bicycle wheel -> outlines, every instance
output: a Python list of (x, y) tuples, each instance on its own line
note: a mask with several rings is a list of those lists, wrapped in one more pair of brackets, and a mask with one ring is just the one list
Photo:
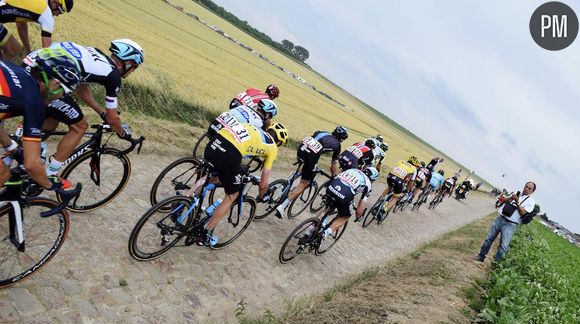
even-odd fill
[(207, 145), (213, 138), (210, 137), (206, 131), (200, 138), (199, 138), (195, 145), (192, 153), (193, 157), (198, 159), (199, 160), (203, 158), (205, 148)]
[(139, 220), (136, 224), (131, 233), (128, 244), (128, 249), (131, 256), (137, 260), (142, 261), (155, 259), (163, 254), (173, 247), (187, 232), (190, 227), (198, 208), (194, 208), (189, 214), (187, 212), (192, 205), (192, 198), (181, 196), (173, 196), (162, 201), (149, 209)]
[(318, 212), (325, 206), (325, 202), (321, 199), (326, 192), (326, 187), (327, 189), (329, 182), (330, 184), (330, 180), (326, 180), (328, 181), (323, 182), (318, 188), (316, 193), (310, 205), (310, 212), (314, 214)]
[[(78, 199), (73, 206), (72, 202), (67, 205), (67, 209), (77, 212), (87, 212), (101, 207), (107, 204), (115, 198), (124, 188), (128, 182), (131, 174), (131, 164), (129, 158), (125, 155), (121, 155), (119, 150), (112, 148), (106, 148), (101, 152), (90, 151), (82, 155), (65, 167), (61, 174), (62, 178), (69, 180), (73, 183), (83, 183), (83, 189)], [(56, 196), (58, 201), (62, 202), (61, 196), (57, 192)]]
[(218, 243), (211, 248), (214, 249), (220, 249), (234, 242), (250, 225), (254, 218), (256, 210), (256, 202), (254, 198), (245, 196), (240, 209), (239, 198), (231, 207), (227, 219), (222, 219), (214, 229), (214, 233), (219, 239)]
[(298, 254), (309, 253), (309, 244), (311, 240), (310, 236), (306, 235), (306, 230), (311, 226), (311, 230), (313, 231), (318, 228), (319, 221), (317, 217), (313, 217), (306, 220), (301, 223), (292, 231), (283, 244), (279, 253), (279, 261), (284, 264), (290, 261), (295, 258)]
[(149, 198), (152, 206), (156, 204), (163, 199), (180, 194), (190, 189), (199, 178), (199, 172), (200, 160), (193, 157), (185, 157), (177, 160), (168, 165), (158, 176), (155, 180), (151, 189)]
[(30, 198), (26, 207), (22, 209), (23, 230), (25, 241), (23, 245), (18, 248), (13, 244), (12, 239), (17, 243), (15, 232), (15, 217), (13, 205), (9, 203), (0, 207), (0, 251), (0, 288), (8, 286), (25, 279), (40, 269), (50, 261), (59, 250), (65, 240), (68, 233), (70, 223), (68, 213), (64, 210), (57, 214), (49, 217), (40, 217), (41, 212), (53, 209), (58, 206), (57, 202), (43, 198)]
[(321, 255), (328, 251), (340, 238), (344, 232), (347, 226), (348, 222), (349, 221), (345, 222), (343, 226), (338, 229), (337, 232), (327, 236), (323, 238), (320, 244), (316, 250), (315, 248), (315, 254), (317, 255)]
[(364, 228), (368, 227), (377, 217), (382, 208), (381, 208), (383, 203), (382, 199), (378, 199), (372, 207), (368, 210), (363, 219), (362, 226)]
[(283, 202), (282, 198), (286, 199), (285, 190), (288, 185), (288, 181), (283, 179), (278, 179), (269, 184), (268, 189), (271, 195), (271, 200), (267, 203), (261, 203), (257, 205), (256, 209), (255, 220), (263, 219), (272, 213), (276, 208), (279, 205)]
[(309, 205), (311, 205), (318, 191), (318, 186), (316, 182), (312, 181), (310, 185), (304, 189), (304, 191), (294, 200), (290, 204), (288, 208), (288, 218), (294, 218), (301, 214)]

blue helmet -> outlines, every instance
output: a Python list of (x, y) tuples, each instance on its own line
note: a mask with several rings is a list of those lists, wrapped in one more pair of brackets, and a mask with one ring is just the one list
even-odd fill
[(372, 182), (376, 181), (378, 179), (379, 175), (379, 171), (374, 167), (367, 167), (363, 172), (371, 181)]
[(143, 50), (141, 46), (135, 42), (129, 39), (118, 39), (111, 42), (110, 50), (115, 57), (122, 61), (126, 61), (133, 60), (137, 65), (141, 65), (144, 61), (144, 54)]
[(263, 115), (264, 113), (264, 117), (268, 117), (265, 115), (268, 114), (271, 116), (268, 118), (272, 118), (277, 115), (277, 107), (275, 103), (272, 100), (268, 99), (261, 99), (258, 104), (257, 109), (257, 110), (262, 112)]

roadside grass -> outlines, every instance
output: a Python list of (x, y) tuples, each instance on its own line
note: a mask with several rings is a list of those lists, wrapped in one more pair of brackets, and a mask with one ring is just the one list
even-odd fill
[[(487, 270), (479, 268), (480, 274), (457, 273), (452, 264), (461, 260), (470, 260), (479, 247), (487, 229), (495, 214), (494, 213), (454, 231), (450, 232), (431, 242), (423, 244), (414, 251), (382, 266), (372, 267), (350, 277), (330, 288), (318, 295), (299, 298), (287, 302), (286, 306), (280, 312), (275, 313), (268, 309), (258, 316), (250, 316), (246, 314), (246, 304), (241, 314), (238, 307), (235, 314), (240, 323), (278, 323), (314, 321), (323, 313), (327, 315), (336, 311), (343, 304), (335, 305), (342, 302), (350, 293), (365, 304), (367, 296), (366, 289), (356, 290), (380, 282), (388, 286), (390, 282), (410, 280), (408, 278), (389, 277), (391, 279), (383, 279), (408, 267), (413, 268), (416, 275), (423, 277), (427, 285), (422, 289), (414, 291), (408, 291), (412, 303), (420, 307), (424, 298), (431, 298), (430, 289), (452, 289), (447, 287), (460, 284), (461, 288), (457, 289), (453, 294), (464, 301), (464, 305), (456, 306), (455, 312), (461, 315), (464, 322), (475, 320), (477, 314), (483, 307), (483, 287), (487, 281)], [(409, 310), (404, 307), (388, 302), (380, 306), (385, 312), (405, 316), (412, 316)], [(433, 253), (454, 254), (458, 257), (452, 261), (441, 259), (440, 254), (433, 260)], [(470, 244), (455, 244), (459, 240), (468, 241)], [(332, 305), (336, 307), (323, 312), (320, 310)], [(349, 312), (350, 305), (344, 305), (346, 309), (340, 311)], [(422, 264), (421, 269), (415, 269), (413, 265)], [(465, 246), (474, 247), (468, 251)], [(401, 293), (399, 287), (395, 293)], [(406, 298), (404, 304), (409, 302)], [(333, 322), (330, 317), (328, 321)]]
[(492, 322), (506, 323), (513, 322), (542, 323), (580, 323), (580, 277), (578, 269), (580, 262), (580, 250), (566, 240), (556, 235), (535, 220), (529, 225), (520, 227), (515, 235), (506, 258), (500, 261), (494, 270), (486, 287), (486, 298), (485, 305), (480, 314), (480, 318)]

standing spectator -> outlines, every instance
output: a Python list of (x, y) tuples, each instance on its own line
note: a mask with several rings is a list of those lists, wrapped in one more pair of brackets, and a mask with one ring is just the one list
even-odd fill
[(478, 189), (482, 186), (482, 182), (479, 182), (475, 187), (474, 191), (478, 191)]
[(497, 235), (501, 233), (500, 244), (495, 259), (498, 262), (509, 249), (509, 245), (517, 227), (521, 222), (522, 217), (528, 213), (533, 211), (535, 204), (535, 200), (531, 195), (536, 189), (536, 184), (530, 181), (525, 184), (522, 196), (518, 192), (510, 196), (506, 202), (498, 209), (499, 214), (492, 225), (483, 244), (479, 253), (475, 258), (475, 260), (483, 262), (491, 246)]

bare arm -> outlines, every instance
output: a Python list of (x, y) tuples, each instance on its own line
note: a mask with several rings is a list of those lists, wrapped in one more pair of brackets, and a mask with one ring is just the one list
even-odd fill
[(3, 125), (0, 125), (0, 143), (3, 147), (7, 147), (11, 145), (11, 140), (8, 134), (5, 130)]
[(83, 102), (93, 109), (96, 113), (100, 115), (105, 111), (98, 103), (94, 97), (89, 85), (84, 83), (81, 83), (75, 92), (80, 97)]
[(333, 177), (337, 174), (337, 161), (333, 161), (331, 164), (330, 168), (330, 172)]
[(271, 171), (272, 170), (264, 168), (262, 172), (260, 181), (259, 186), (259, 197), (263, 197), (267, 191), (268, 189), (268, 182)]
[(24, 157), (25, 167), (28, 173), (33, 180), (42, 186), (47, 189), (52, 187), (52, 183), (48, 180), (45, 169), (41, 161), (40, 152), (41, 148), (40, 142), (23, 141)]
[(26, 53), (30, 53), (31, 52), (31, 48), (29, 40), (28, 29), (28, 24), (25, 22), (16, 22), (17, 30), (20, 38), (22, 42), (23, 46), (26, 51)]
[(364, 196), (363, 198), (361, 198), (358, 204), (356, 211), (356, 218), (358, 219), (363, 216), (364, 211), (366, 203), (365, 198), (364, 200)]
[(44, 48), (49, 47), (52, 43), (52, 39), (51, 37), (43, 36), (41, 38), (42, 47)]

